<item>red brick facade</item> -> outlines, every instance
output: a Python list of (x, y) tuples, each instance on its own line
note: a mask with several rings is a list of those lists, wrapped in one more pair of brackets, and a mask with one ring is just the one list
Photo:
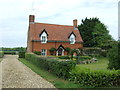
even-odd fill
[[(49, 51), (52, 47), (58, 49), (61, 44), (64, 48), (68, 47), (72, 49), (76, 49), (84, 47), (83, 46), (82, 42), (83, 42), (80, 34), (78, 30), (76, 30), (77, 26), (76, 28), (77, 24), (76, 26), (77, 22), (77, 20), (74, 20), (73, 22), (74, 26), (57, 25), (53, 24), (47, 24), (39, 23), (35, 23), (34, 20), (35, 19), (33, 15), (30, 15), (29, 20), (28, 38), (27, 43), (27, 52), (42, 51), (40, 50), (45, 49), (46, 51), (46, 55), (48, 55), (49, 57), (50, 53)], [(40, 36), (40, 35), (43, 31), (44, 29), (48, 35), (47, 43), (41, 43)], [(76, 37), (75, 40), (76, 40), (75, 44), (70, 44), (69, 40), (68, 38), (71, 33), (74, 33)], [(66, 55), (67, 53), (65, 51), (65, 49), (62, 55)], [(57, 56), (57, 52), (56, 50), (56, 54)]]

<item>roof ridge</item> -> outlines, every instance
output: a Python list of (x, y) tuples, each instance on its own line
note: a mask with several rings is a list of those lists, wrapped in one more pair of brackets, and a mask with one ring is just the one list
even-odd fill
[(35, 24), (44, 24), (51, 25), (62, 26), (68, 26), (73, 27), (75, 26), (69, 25), (64, 25), (56, 24), (44, 23), (35, 22)]

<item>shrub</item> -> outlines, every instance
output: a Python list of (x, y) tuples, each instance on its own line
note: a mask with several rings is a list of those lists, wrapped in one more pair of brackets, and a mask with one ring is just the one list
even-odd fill
[(71, 50), (69, 47), (66, 47), (65, 50), (67, 53), (67, 55), (69, 55)]
[(68, 56), (58, 56), (59, 59), (70, 59), (70, 57)]
[(0, 51), (0, 58), (2, 58), (4, 56), (4, 52)]
[(56, 49), (57, 48), (51, 47), (53, 48), (49, 49), (51, 55), (55, 55)]
[(38, 51), (33, 52), (37, 55), (41, 55), (41, 53), (42, 52)]
[(15, 55), (16, 53), (16, 51), (4, 51), (4, 54), (8, 54)]
[(110, 49), (110, 51), (108, 53), (109, 62), (108, 67), (110, 69), (117, 69), (115, 70), (120, 69), (120, 42), (117, 44), (113, 45), (112, 49)]
[(73, 69), (70, 73), (70, 77), (69, 80), (71, 81), (75, 81), (73, 82), (80, 84), (84, 86), (98, 87), (102, 87), (115, 86), (119, 86), (120, 84), (120, 71), (114, 71), (116, 70), (111, 71), (107, 70), (103, 71), (100, 71), (96, 70), (98, 71), (93, 71), (89, 69), (83, 68), (83, 69), (75, 67), (77, 68)]
[(19, 58), (25, 58), (25, 52), (19, 52)]
[(68, 78), (70, 70), (74, 68), (76, 64), (76, 63), (70, 60), (68, 61), (61, 61), (54, 59), (49, 59), (45, 57), (39, 57), (34, 54), (26, 54), (25, 57), (25, 59), (29, 61), (40, 68), (44, 69), (58, 76), (58, 77), (62, 77), (66, 79), (67, 78)]

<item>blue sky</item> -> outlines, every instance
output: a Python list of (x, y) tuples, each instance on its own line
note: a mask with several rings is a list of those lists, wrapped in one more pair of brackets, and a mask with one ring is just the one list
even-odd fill
[(48, 23), (66, 25), (73, 25), (73, 19), (78, 19), (78, 23), (80, 26), (82, 18), (83, 19), (93, 17), (97, 17), (101, 20), (100, 21), (104, 23), (107, 27), (114, 39), (118, 40), (118, 1), (120, 0), (1, 0), (0, 3), (0, 47), (20, 47), (18, 46), (26, 47), (27, 45), (27, 40), (28, 22), (28, 18), (30, 14), (34, 14), (36, 18), (36, 22)]

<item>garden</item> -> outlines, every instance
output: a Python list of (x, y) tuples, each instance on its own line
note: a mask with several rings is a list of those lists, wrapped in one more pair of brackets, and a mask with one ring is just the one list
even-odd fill
[[(26, 53), (25, 55), (25, 52), (22, 56), (22, 54), (18, 54), (20, 55), (20, 59), (18, 59), (29, 67), (34, 71), (45, 78), (46, 79), (52, 83), (58, 88), (86, 88), (103, 87), (120, 87), (120, 70), (115, 68), (109, 68), (110, 66), (109, 67), (110, 62), (109, 61), (110, 53), (108, 53), (108, 55), (109, 57), (104, 56), (95, 54), (91, 55), (75, 56), (71, 56), (74, 54), (72, 54), (69, 56), (54, 56), (44, 57), (39, 55)], [(40, 72), (44, 72), (45, 74), (41, 74)], [(49, 73), (50, 77), (47, 75), (46, 73)], [(36, 67), (37, 69), (37, 71), (33, 68)], [(31, 64), (33, 65), (31, 68)], [(75, 49), (74, 51), (76, 52)], [(53, 81), (56, 80), (58, 81)], [(84, 60), (84, 64), (83, 62)], [(118, 65), (120, 65), (119, 63)], [(52, 79), (50, 78), (52, 77)]]

